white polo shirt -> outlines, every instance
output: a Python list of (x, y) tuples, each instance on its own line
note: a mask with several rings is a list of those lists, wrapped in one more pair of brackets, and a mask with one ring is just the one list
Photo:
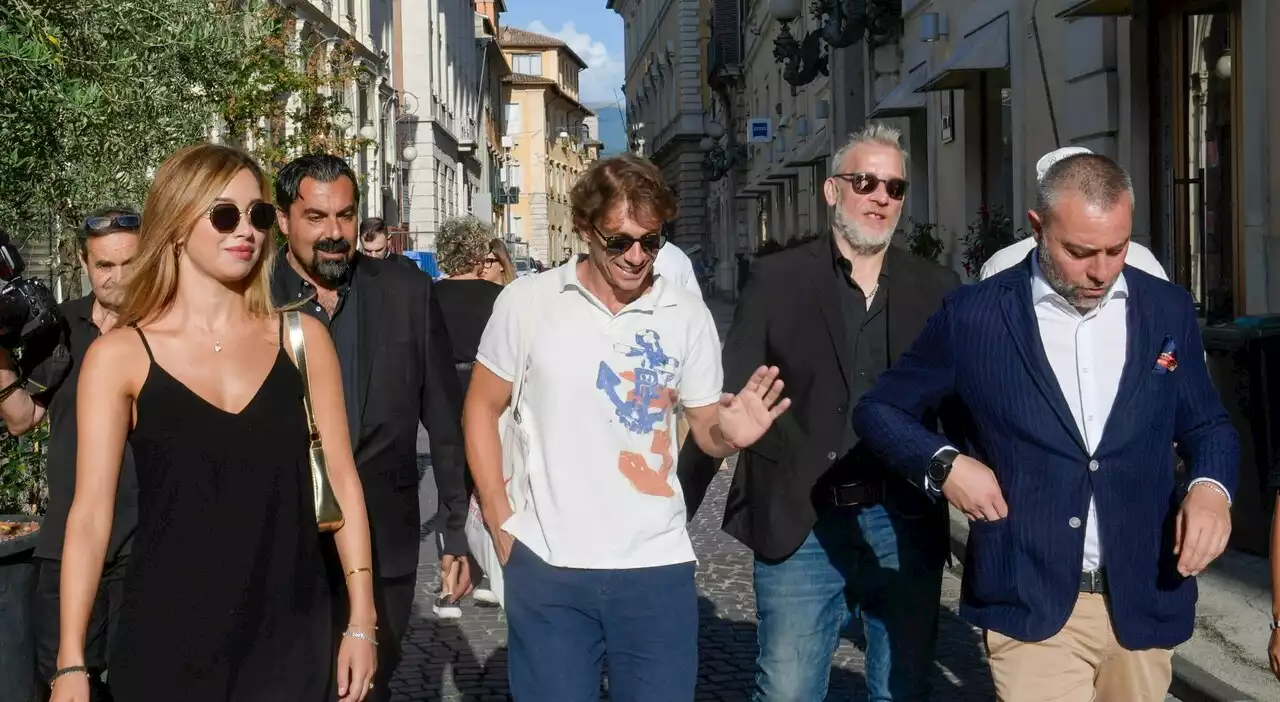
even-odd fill
[(686, 526), (686, 509), (677, 476), (676, 423), (673, 402), (691, 408), (718, 402), (723, 380), (720, 345), (713, 319), (702, 299), (658, 276), (651, 290), (615, 315), (579, 283), (575, 261), (549, 271), (512, 283), (499, 295), (477, 351), (477, 361), (504, 380), (513, 381), (519, 356), (518, 319), (523, 318), (532, 338), (521, 406), (523, 425), (530, 434), (529, 479), (533, 508), (513, 516), (502, 527), (549, 564), (560, 567), (595, 569), (641, 568), (695, 561)]

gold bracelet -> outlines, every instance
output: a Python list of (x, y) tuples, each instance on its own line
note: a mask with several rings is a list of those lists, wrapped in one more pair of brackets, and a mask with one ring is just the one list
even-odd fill
[(66, 675), (73, 674), (82, 674), (87, 678), (92, 678), (91, 674), (86, 666), (81, 665), (79, 666), (72, 666), (61, 668), (56, 670), (49, 683), (51, 690), (55, 685), (57, 680)]
[(362, 572), (367, 572), (372, 574), (371, 568), (367, 567), (358, 567), (350, 570), (346, 572), (345, 577), (349, 579), (353, 575)]

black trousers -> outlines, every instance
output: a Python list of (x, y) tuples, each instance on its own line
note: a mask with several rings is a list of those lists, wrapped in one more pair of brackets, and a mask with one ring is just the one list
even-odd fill
[[(391, 697), (390, 683), (402, 655), (404, 638), (407, 633), (415, 594), (416, 572), (402, 576), (390, 577), (374, 577), (373, 592), (378, 631), (377, 664), (373, 687), (365, 702), (388, 702)], [(333, 602), (335, 654), (349, 623), (349, 602), (345, 585), (345, 576), (332, 538), (324, 538), (322, 544)]]
[[(85, 664), (91, 671), (91, 701), (96, 702), (110, 702), (112, 698), (107, 685), (102, 682), (102, 673), (108, 669), (111, 652), (110, 646), (118, 628), (120, 611), (124, 596), (124, 578), (128, 562), (128, 556), (122, 556), (105, 565), (93, 607), (85, 641)], [(60, 583), (61, 561), (56, 559), (36, 558), (35, 629), (36, 661), (41, 699), (47, 699), (50, 692), (48, 683), (57, 668), (57, 658), (60, 641)]]
[(388, 578), (376, 578), (374, 584), (375, 605), (378, 619), (378, 667), (375, 677), (374, 687), (366, 701), (370, 702), (388, 702), (391, 698), (391, 680), (402, 655), (404, 639), (408, 630), (415, 593), (416, 573), (404, 576)]

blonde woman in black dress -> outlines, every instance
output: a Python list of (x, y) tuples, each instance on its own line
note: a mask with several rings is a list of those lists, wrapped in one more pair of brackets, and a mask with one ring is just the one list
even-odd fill
[(62, 578), (61, 642), (52, 702), (88, 702), (89, 688), (82, 668), (85, 633), (108, 538), (122, 452), (127, 440), (134, 451), (139, 485), (139, 520), (109, 680), (115, 701), (229, 702), (363, 700), (376, 666), (370, 542), (363, 496), (350, 448), (337, 356), (326, 329), (316, 320), (302, 314), (314, 409), (335, 492), (347, 520), (335, 536), (347, 580), (351, 617), (334, 662), (329, 591), (323, 568), (308, 469), (308, 430), (302, 403), (303, 383), (292, 358), (281, 315), (271, 306), (268, 282), (274, 249), (268, 237), (274, 220), (266, 178), (249, 156), (228, 147), (205, 144), (180, 149), (159, 168), (145, 206), (138, 253), (117, 328), (93, 343), (85, 359), (79, 385), (77, 482), (66, 530)]

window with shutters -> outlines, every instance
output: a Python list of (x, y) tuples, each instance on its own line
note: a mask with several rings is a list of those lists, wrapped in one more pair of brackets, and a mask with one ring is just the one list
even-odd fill
[(519, 53), (513, 55), (513, 65), (512, 70), (516, 73), (538, 76), (542, 76), (542, 57), (540, 53)]

